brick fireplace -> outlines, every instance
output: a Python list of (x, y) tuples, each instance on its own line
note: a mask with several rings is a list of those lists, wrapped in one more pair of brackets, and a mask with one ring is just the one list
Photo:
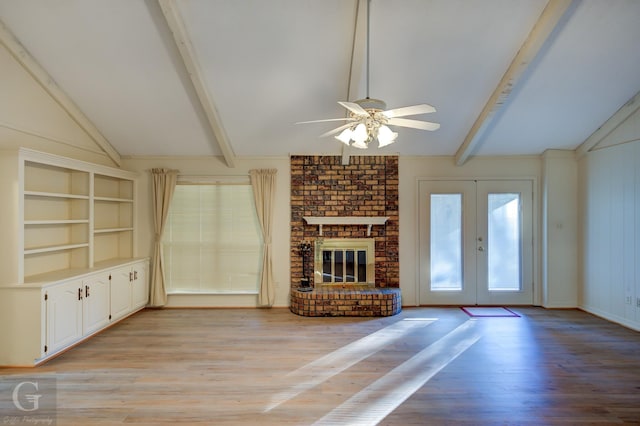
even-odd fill
[[(295, 313), (308, 316), (330, 316), (339, 315), (376, 316), (395, 315), (401, 308), (399, 283), (398, 156), (351, 156), (349, 164), (343, 165), (341, 156), (291, 156), (291, 310)], [(323, 285), (320, 278), (314, 272), (314, 248), (319, 239), (351, 239), (374, 239), (374, 257), (373, 280), (367, 285), (346, 282)], [(312, 248), (304, 272), (302, 258), (299, 248), (301, 243), (309, 243)], [(310, 278), (312, 291), (305, 292), (299, 291), (301, 280), (305, 276)], [(372, 226), (361, 222), (375, 222)]]

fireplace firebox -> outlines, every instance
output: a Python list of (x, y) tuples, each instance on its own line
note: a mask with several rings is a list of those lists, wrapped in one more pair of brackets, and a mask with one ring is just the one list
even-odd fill
[(314, 260), (314, 283), (317, 288), (325, 286), (375, 286), (375, 240), (371, 238), (357, 238), (353, 239), (343, 238), (329, 239), (319, 238), (315, 241)]

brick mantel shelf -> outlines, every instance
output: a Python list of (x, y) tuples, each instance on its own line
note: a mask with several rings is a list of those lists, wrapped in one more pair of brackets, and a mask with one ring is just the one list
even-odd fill
[(304, 220), (311, 225), (319, 225), (319, 236), (323, 236), (323, 225), (367, 225), (367, 236), (371, 236), (371, 229), (373, 225), (384, 225), (390, 217), (370, 216), (365, 217), (361, 216), (325, 216), (321, 217), (315, 216), (303, 216)]

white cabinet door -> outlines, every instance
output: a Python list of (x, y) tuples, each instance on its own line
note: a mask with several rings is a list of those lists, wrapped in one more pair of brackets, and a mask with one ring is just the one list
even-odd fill
[(132, 310), (135, 310), (145, 306), (148, 302), (149, 293), (148, 278), (148, 262), (144, 261), (134, 265), (133, 270), (132, 294), (133, 304)]
[(101, 273), (85, 280), (82, 287), (83, 307), (83, 334), (86, 335), (94, 332), (108, 325), (110, 321), (110, 285), (108, 273)]
[(82, 305), (81, 301), (82, 295), (82, 282), (77, 280), (60, 284), (50, 288), (47, 293), (47, 307), (46, 311), (47, 319), (47, 353), (52, 353), (75, 342), (82, 337)]
[(132, 310), (131, 295), (131, 281), (133, 274), (130, 266), (124, 266), (114, 270), (111, 275), (111, 310), (112, 320), (117, 320), (127, 315)]
[(111, 308), (112, 320), (117, 320), (146, 305), (148, 301), (148, 292), (147, 275), (148, 263), (147, 260), (133, 264), (121, 267), (114, 270), (111, 276)]
[[(145, 306), (148, 300), (148, 260), (144, 259), (94, 271), (82, 276), (70, 277), (55, 281), (22, 286), (0, 287), (0, 365), (15, 366), (32, 366), (44, 361), (101, 330), (113, 322), (121, 319)], [(18, 312), (21, 318), (15, 317)]]

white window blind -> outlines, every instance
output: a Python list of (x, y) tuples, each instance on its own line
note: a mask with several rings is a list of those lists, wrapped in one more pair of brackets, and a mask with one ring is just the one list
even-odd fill
[(163, 244), (167, 293), (257, 293), (258, 289), (262, 255), (262, 238), (255, 210), (251, 184), (228, 184), (221, 183), (211, 184), (179, 184), (176, 187), (170, 208), (163, 238)]

